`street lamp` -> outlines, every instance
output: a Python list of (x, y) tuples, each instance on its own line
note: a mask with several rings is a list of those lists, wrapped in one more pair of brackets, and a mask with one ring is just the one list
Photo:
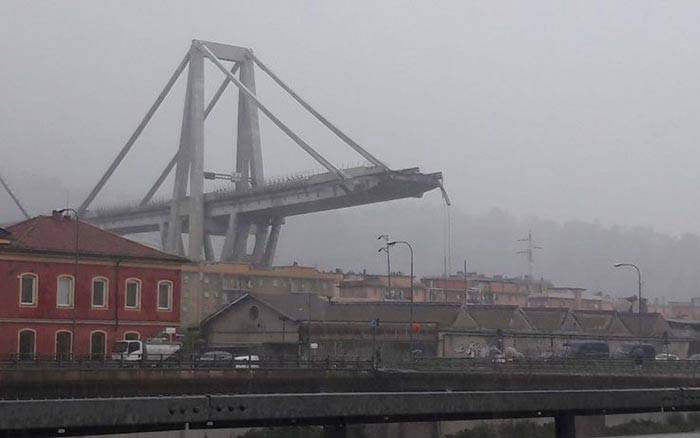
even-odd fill
[(401, 240), (396, 241), (387, 242), (387, 247), (396, 245), (397, 244), (403, 244), (407, 246), (410, 252), (410, 321), (409, 332), (410, 346), (411, 358), (413, 358), (414, 345), (413, 344), (413, 335), (414, 313), (414, 254), (412, 246), (409, 242)]
[(635, 264), (629, 263), (617, 263), (613, 266), (617, 268), (624, 267), (630, 267), (634, 268), (637, 272), (638, 276), (638, 312), (641, 316), (642, 304), (642, 287), (641, 272), (639, 268)]
[(642, 337), (642, 323), (641, 319), (642, 307), (642, 287), (641, 272), (639, 268), (635, 264), (629, 263), (617, 263), (613, 266), (617, 268), (624, 267), (630, 267), (634, 268), (637, 272), (638, 278), (638, 327), (639, 331), (638, 336)]
[(378, 236), (377, 240), (385, 240), (386, 245), (378, 250), (378, 252), (385, 251), (387, 256), (387, 295), (391, 295), (391, 270), (389, 244), (389, 234), (383, 234)]

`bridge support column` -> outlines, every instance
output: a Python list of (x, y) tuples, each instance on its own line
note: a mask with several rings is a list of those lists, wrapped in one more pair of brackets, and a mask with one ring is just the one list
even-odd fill
[(570, 413), (561, 413), (555, 417), (555, 438), (575, 438), (576, 434), (575, 420), (575, 416)]
[(223, 261), (234, 261), (234, 246), (235, 242), (237, 225), (238, 221), (238, 213), (234, 211), (230, 213), (224, 242), (220, 259)]
[(323, 426), (323, 438), (345, 438), (348, 436), (347, 431), (347, 427), (341, 424), (339, 425), (329, 425)]
[(269, 235), (268, 236), (265, 250), (262, 263), (265, 266), (271, 266), (273, 262), (280, 233), (282, 224), (284, 223), (284, 218), (277, 217), (273, 219)]
[(243, 220), (239, 217), (236, 225), (234, 242), (233, 247), (232, 261), (240, 261), (238, 262), (246, 261), (248, 252), (248, 241), (250, 234), (251, 224), (248, 222)]
[(264, 223), (259, 223), (255, 225), (255, 243), (253, 252), (252, 256), (252, 260), (254, 264), (259, 265), (263, 263), (264, 259), (264, 250), (265, 252), (270, 227), (268, 222)]

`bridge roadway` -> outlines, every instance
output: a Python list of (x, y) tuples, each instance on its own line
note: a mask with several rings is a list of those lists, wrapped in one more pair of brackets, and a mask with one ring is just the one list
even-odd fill
[(33, 436), (180, 429), (186, 424), (191, 428), (209, 428), (304, 424), (334, 425), (334, 436), (343, 436), (343, 425), (355, 423), (428, 421), (530, 417), (555, 417), (559, 437), (573, 437), (575, 416), (644, 412), (700, 410), (700, 375), (695, 364), (661, 364), (605, 363), (565, 364), (523, 363), (436, 367), (428, 364), (390, 369), (334, 368), (335, 363), (323, 368), (242, 369), (226, 367), (198, 368), (189, 366), (118, 369), (98, 365), (74, 367), (18, 366), (0, 369), (0, 430), (7, 436), (16, 436), (20, 432)]
[[(203, 194), (207, 218), (206, 224), (208, 234), (224, 236), (227, 231), (229, 216), (233, 211), (243, 215), (247, 221), (254, 222), (260, 218), (285, 217), (411, 197), (420, 197), (426, 192), (441, 186), (442, 173), (423, 174), (416, 168), (388, 171), (372, 167), (358, 167), (345, 170), (349, 178), (342, 181), (335, 180), (329, 172), (295, 180), (275, 182), (243, 192), (234, 190), (214, 192)], [(170, 209), (171, 199), (138, 206), (129, 206), (97, 209), (84, 217), (90, 222), (120, 234), (125, 234), (160, 231), (161, 224), (167, 222)], [(188, 224), (185, 220), (183, 232), (188, 232)]]

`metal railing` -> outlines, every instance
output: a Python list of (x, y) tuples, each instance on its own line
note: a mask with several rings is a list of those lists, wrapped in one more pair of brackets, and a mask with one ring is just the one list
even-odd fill
[(550, 359), (537, 359), (521, 358), (509, 360), (502, 359), (470, 358), (420, 358), (397, 365), (418, 371), (462, 371), (468, 373), (497, 373), (555, 375), (623, 375), (676, 376), (680, 375), (691, 377), (700, 376), (700, 361), (686, 360), (674, 360), (664, 361), (651, 359), (637, 360), (629, 358), (621, 359), (554, 358)]
[(136, 360), (124, 357), (115, 360), (103, 355), (81, 356), (66, 355), (60, 356), (45, 356), (29, 354), (15, 354), (7, 356), (0, 357), (0, 371), (13, 369), (30, 370), (64, 369), (91, 370), (150, 369), (156, 368), (181, 370), (185, 369), (258, 370), (324, 369), (333, 370), (359, 370), (364, 371), (373, 369), (373, 364), (371, 360), (358, 357), (350, 358), (317, 358), (305, 359), (289, 356), (272, 356), (250, 355), (258, 359), (248, 360), (240, 360), (233, 356), (229, 358), (205, 357), (194, 355), (178, 355), (166, 356), (150, 355), (146, 358), (140, 358)]
[(415, 358), (411, 360), (388, 360), (377, 362), (360, 356), (348, 357), (301, 358), (294, 356), (267, 356), (251, 353), (252, 360), (241, 360), (232, 355), (229, 359), (194, 355), (152, 356), (135, 360), (123, 359), (112, 359), (107, 356), (46, 356), (17, 354), (0, 357), (0, 371), (13, 369), (30, 370), (64, 369), (91, 370), (148, 369), (156, 368), (181, 370), (210, 369), (249, 371), (254, 370), (294, 370), (311, 369), (368, 371), (373, 370), (410, 370), (420, 372), (449, 372), (481, 374), (486, 373), (505, 374), (572, 375), (631, 375), (700, 377), (700, 361), (684, 360), (661, 361), (657, 360), (557, 358), (547, 359), (536, 359), (520, 358), (511, 360), (479, 358)]

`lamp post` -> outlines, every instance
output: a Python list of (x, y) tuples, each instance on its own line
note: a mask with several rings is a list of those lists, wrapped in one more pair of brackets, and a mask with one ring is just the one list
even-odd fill
[(79, 215), (78, 211), (72, 208), (63, 208), (63, 209), (55, 211), (56, 214), (62, 214), (70, 211), (75, 216), (75, 230), (74, 253), (74, 275), (72, 302), (73, 310), (71, 341), (71, 348), (75, 343), (77, 297), (78, 285), (77, 286), (78, 276), (79, 254)]
[(385, 251), (387, 256), (387, 295), (391, 295), (391, 272), (390, 255), (389, 234), (383, 234), (378, 236), (377, 240), (385, 240), (386, 245), (378, 250), (378, 252)]
[(617, 268), (624, 267), (630, 267), (634, 268), (637, 272), (638, 280), (638, 326), (639, 332), (638, 334), (641, 338), (642, 332), (642, 323), (641, 319), (642, 307), (642, 287), (641, 272), (639, 268), (635, 264), (629, 263), (617, 263), (613, 266)]
[(414, 254), (412, 246), (409, 242), (401, 240), (396, 241), (387, 242), (387, 247), (396, 245), (397, 244), (403, 244), (407, 246), (410, 252), (410, 321), (409, 332), (410, 346), (411, 358), (413, 358), (414, 345), (413, 344), (413, 335), (414, 313)]

